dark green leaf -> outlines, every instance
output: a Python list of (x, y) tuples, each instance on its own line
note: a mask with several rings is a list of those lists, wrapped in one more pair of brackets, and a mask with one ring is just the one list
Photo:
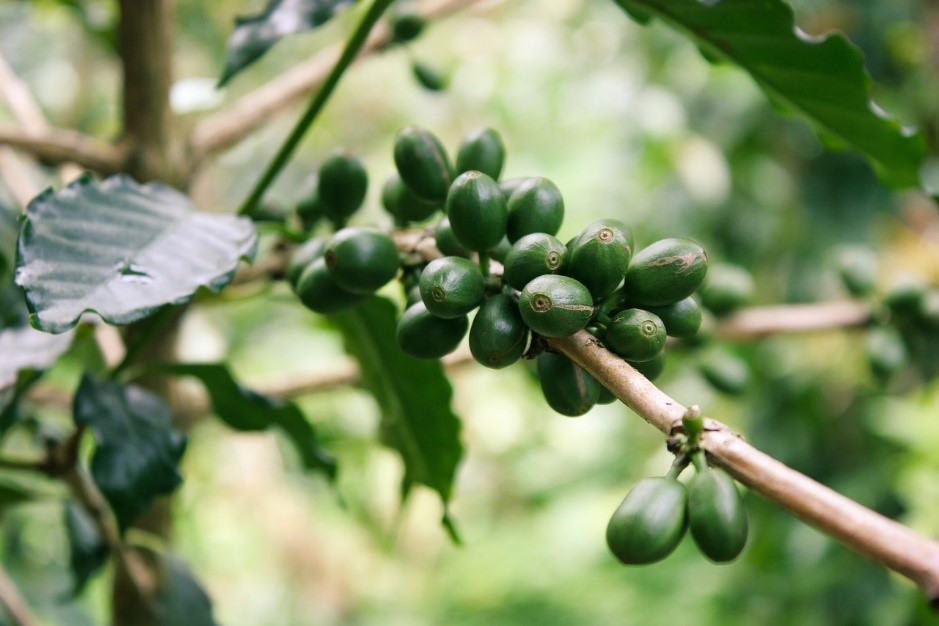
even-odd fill
[(324, 471), (331, 479), (336, 477), (336, 462), (320, 445), (313, 427), (294, 403), (277, 400), (242, 387), (224, 364), (171, 364), (157, 367), (161, 371), (198, 378), (206, 387), (216, 415), (231, 428), (241, 431), (261, 431), (275, 425), (283, 430), (297, 450), (306, 469)]
[(69, 561), (74, 581), (74, 585), (70, 595), (74, 596), (80, 594), (91, 577), (102, 568), (107, 561), (109, 553), (108, 549), (101, 537), (93, 520), (79, 503), (70, 500), (66, 502), (64, 509), (64, 516), (66, 531), (69, 543)]
[(117, 175), (97, 183), (86, 176), (57, 192), (48, 190), (30, 202), (19, 241), (16, 282), (25, 289), (33, 326), (56, 334), (74, 326), (83, 312), (93, 311), (112, 324), (124, 324), (143, 319), (165, 304), (180, 304), (189, 300), (200, 286), (217, 292), (232, 279), (240, 259), (253, 255), (257, 236), (249, 218), (196, 212), (185, 195), (160, 183), (138, 184), (125, 175)]
[(910, 132), (876, 106), (870, 99), (871, 78), (864, 67), (861, 51), (839, 34), (810, 37), (795, 27), (792, 9), (780, 0), (723, 0), (705, 3), (697, 0), (614, 0), (630, 15), (655, 16), (692, 39), (697, 46), (708, 54), (732, 62), (748, 72), (771, 98), (804, 116), (822, 132), (856, 148), (868, 158), (885, 182), (900, 188), (919, 184), (919, 170), (925, 158), (925, 143), (921, 135)]
[(13, 207), (0, 202), (0, 284), (5, 284), (9, 278), (9, 274), (13, 266), (19, 228), (18, 217), (19, 213)]
[(91, 463), (92, 477), (112, 507), (122, 531), (146, 510), (154, 497), (169, 493), (181, 483), (182, 479), (178, 471), (178, 464), (186, 445), (185, 436), (173, 429), (171, 411), (159, 397), (139, 387), (131, 385), (124, 386), (110, 381), (99, 381), (85, 374), (74, 397), (74, 420), (77, 426), (88, 426), (93, 430), (97, 444)]
[(284, 36), (313, 29), (327, 22), (340, 10), (352, 4), (355, 0), (270, 0), (264, 11), (257, 15), (237, 18), (234, 30), (228, 40), (226, 66), (219, 83), (220, 87), (243, 69), (261, 57)]
[(217, 626), (212, 610), (211, 600), (185, 563), (176, 557), (165, 555), (163, 559), (163, 564), (161, 586), (154, 600), (156, 619), (155, 626)]
[(363, 384), (374, 396), (382, 410), (382, 432), (386, 441), (400, 453), (405, 463), (404, 492), (414, 483), (421, 483), (437, 491), (446, 505), (450, 497), (455, 474), (463, 449), (460, 439), (460, 421), (450, 408), (452, 389), (439, 361), (414, 359), (401, 351), (395, 340), (397, 317), (396, 307), (388, 300), (373, 297), (353, 309), (330, 317), (344, 337), (347, 350), (359, 363)]

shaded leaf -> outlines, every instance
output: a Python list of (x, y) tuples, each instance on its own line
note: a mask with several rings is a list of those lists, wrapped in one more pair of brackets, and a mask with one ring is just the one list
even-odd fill
[(55, 335), (36, 330), (28, 326), (0, 329), (0, 391), (14, 386), (19, 372), (27, 369), (42, 370), (52, 365), (60, 355), (67, 351), (73, 338), (73, 332)]
[(256, 15), (236, 18), (234, 29), (227, 42), (227, 55), (226, 66), (219, 83), (219, 88), (236, 74), (260, 58), (284, 36), (311, 30), (327, 22), (340, 10), (352, 4), (356, 0), (270, 0), (264, 11)]
[(75, 596), (79, 595), (93, 575), (99, 571), (106, 564), (109, 554), (109, 550), (101, 537), (93, 520), (83, 507), (77, 502), (70, 500), (65, 503), (64, 512), (64, 518), (67, 536), (69, 543), (69, 562), (74, 582), (70, 595)]
[(864, 67), (862, 52), (839, 33), (812, 38), (795, 27), (792, 9), (780, 0), (722, 0), (704, 3), (697, 0), (614, 0), (628, 14), (641, 17), (654, 16), (686, 35), (707, 55), (730, 61), (748, 72), (771, 98), (808, 119), (822, 132), (854, 147), (865, 155), (886, 183), (900, 188), (919, 184), (919, 170), (925, 158), (925, 143), (921, 135), (911, 133), (870, 100), (871, 78)]
[(155, 625), (160, 626), (218, 626), (213, 616), (211, 599), (183, 561), (173, 556), (163, 555), (162, 584), (154, 599)]
[(306, 469), (323, 471), (333, 480), (336, 474), (336, 463), (332, 456), (320, 445), (314, 428), (294, 403), (268, 397), (241, 386), (236, 380), (226, 365), (220, 364), (173, 364), (158, 366), (158, 370), (180, 375), (197, 377), (205, 386), (216, 414), (225, 424), (238, 431), (262, 431), (274, 426), (281, 428), (297, 450)]
[(170, 410), (159, 397), (137, 386), (97, 380), (85, 374), (74, 397), (74, 420), (77, 426), (87, 426), (93, 430), (97, 445), (91, 461), (91, 475), (111, 506), (123, 531), (147, 508), (154, 497), (170, 493), (182, 482), (177, 466), (186, 446), (186, 437), (172, 428)]
[(160, 183), (138, 184), (125, 175), (116, 175), (98, 183), (85, 177), (56, 192), (48, 189), (29, 204), (19, 241), (16, 282), (25, 289), (31, 324), (42, 330), (59, 334), (75, 325), (83, 312), (95, 311), (107, 322), (124, 325), (146, 317), (163, 305), (186, 303), (200, 286), (217, 292), (232, 279), (240, 259), (253, 255), (257, 236), (249, 218), (196, 212), (185, 195)]
[(446, 505), (449, 500), (457, 466), (464, 450), (460, 440), (460, 421), (450, 408), (452, 389), (439, 361), (414, 359), (401, 351), (395, 340), (397, 309), (391, 302), (382, 298), (372, 297), (357, 307), (329, 318), (343, 334), (347, 350), (359, 363), (363, 384), (374, 396), (382, 411), (382, 432), (386, 442), (401, 454), (405, 464), (404, 493), (415, 483), (423, 484), (437, 491)]
[(19, 213), (14, 207), (0, 202), (0, 284), (5, 284), (12, 269), (13, 265), (19, 228), (18, 217)]

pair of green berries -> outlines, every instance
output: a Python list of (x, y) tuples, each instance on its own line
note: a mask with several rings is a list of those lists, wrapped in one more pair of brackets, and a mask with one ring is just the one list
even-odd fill
[(667, 476), (646, 478), (640, 481), (630, 490), (609, 521), (606, 533), (607, 544), (614, 556), (624, 564), (648, 564), (664, 559), (677, 547), (689, 529), (700, 552), (711, 561), (718, 563), (730, 562), (737, 558), (746, 544), (748, 533), (748, 520), (743, 500), (732, 478), (720, 468), (708, 467), (702, 452), (697, 451), (695, 461), (696, 475), (687, 486), (677, 479), (681, 469), (674, 466)]

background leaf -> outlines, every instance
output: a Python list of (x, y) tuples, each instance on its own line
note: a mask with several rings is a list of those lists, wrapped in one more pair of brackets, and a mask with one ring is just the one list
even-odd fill
[(218, 626), (213, 615), (211, 600), (185, 563), (170, 554), (163, 557), (163, 576), (162, 585), (155, 598), (156, 626), (177, 626), (183, 624), (187, 626)]
[(82, 506), (77, 502), (70, 500), (65, 503), (64, 512), (64, 519), (67, 537), (69, 542), (69, 562), (75, 584), (71, 592), (72, 597), (79, 595), (93, 575), (99, 571), (105, 564), (109, 555), (108, 549), (101, 537), (94, 522)]
[(60, 355), (68, 349), (73, 338), (72, 332), (57, 335), (53, 335), (36, 330), (28, 326), (0, 329), (0, 390), (7, 389), (16, 383), (18, 372), (27, 369), (42, 370), (52, 365)]
[(197, 377), (205, 386), (216, 414), (225, 424), (238, 431), (262, 431), (274, 426), (281, 428), (297, 450), (306, 469), (322, 471), (334, 480), (336, 473), (336, 464), (331, 455), (320, 446), (314, 429), (297, 406), (293, 403), (274, 399), (255, 392), (240, 385), (225, 364), (175, 364), (160, 366), (156, 369), (179, 375)]
[(313, 29), (327, 22), (340, 10), (352, 4), (356, 0), (270, 0), (264, 11), (257, 15), (237, 18), (234, 29), (227, 42), (228, 47), (226, 66), (219, 83), (220, 87), (243, 69), (261, 57), (284, 36)]
[(217, 292), (231, 280), (241, 258), (252, 256), (257, 237), (250, 219), (196, 212), (185, 195), (160, 183), (140, 185), (125, 175), (117, 175), (97, 183), (85, 177), (56, 192), (48, 190), (30, 202), (19, 241), (16, 282), (25, 289), (33, 326), (56, 334), (74, 326), (83, 312), (94, 311), (111, 324), (126, 324), (144, 318), (163, 305), (184, 303), (202, 286)]
[(810, 37), (795, 27), (792, 9), (780, 0), (723, 0), (705, 3), (698, 0), (614, 0), (628, 14), (636, 16), (655, 16), (687, 36), (707, 55), (730, 61), (748, 72), (771, 98), (805, 117), (824, 133), (853, 146), (867, 157), (885, 182), (898, 188), (919, 185), (919, 170), (926, 156), (925, 142), (920, 134), (911, 134), (870, 100), (871, 79), (864, 66), (862, 52), (840, 34)]
[(449, 500), (457, 466), (462, 456), (463, 447), (460, 441), (460, 421), (450, 408), (452, 389), (439, 360), (416, 360), (401, 351), (395, 340), (397, 309), (391, 302), (374, 296), (357, 307), (329, 318), (343, 334), (347, 350), (359, 363), (363, 384), (374, 396), (382, 411), (382, 431), (386, 441), (400, 453), (405, 463), (404, 492), (414, 483), (420, 483), (438, 491), (445, 505)]
[(0, 202), (0, 284), (5, 284), (11, 271), (13, 266), (17, 239), (19, 228), (18, 217), (19, 213), (15, 208), (10, 205)]
[(122, 532), (147, 508), (154, 497), (169, 493), (181, 483), (182, 479), (178, 471), (178, 464), (187, 444), (185, 436), (171, 427), (172, 416), (170, 410), (159, 397), (139, 387), (131, 385), (124, 386), (110, 381), (99, 381), (86, 374), (82, 379), (74, 399), (74, 420), (76, 425), (89, 427), (93, 430), (97, 444), (91, 463), (91, 476), (111, 505)]

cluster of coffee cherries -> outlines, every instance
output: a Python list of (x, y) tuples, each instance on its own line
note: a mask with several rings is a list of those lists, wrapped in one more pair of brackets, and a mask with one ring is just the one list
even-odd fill
[[(606, 538), (609, 549), (623, 563), (629, 565), (648, 564), (664, 559), (678, 546), (689, 529), (700, 552), (714, 563), (732, 562), (742, 552), (748, 537), (748, 519), (743, 500), (732, 478), (722, 469), (708, 466), (705, 453), (695, 446), (703, 428), (703, 421), (698, 407), (691, 407), (683, 418), (685, 438), (673, 464), (666, 476), (645, 478), (634, 485), (612, 516), (607, 527)], [(696, 475), (686, 484), (677, 479), (689, 463), (693, 463)]]
[[(488, 127), (467, 135), (459, 146), (454, 166), (440, 140), (428, 130), (411, 125), (398, 132), (393, 149), (396, 172), (383, 186), (382, 203), (400, 229), (426, 222), (442, 210), (445, 216), (425, 231), (433, 236), (439, 259), (399, 252), (389, 235), (362, 228), (342, 228), (330, 237), (311, 240), (297, 250), (287, 274), (303, 304), (324, 315), (352, 306), (400, 273), (408, 305), (397, 325), (396, 339), (403, 352), (420, 359), (437, 359), (455, 350), (468, 333), (471, 354), (482, 365), (496, 369), (509, 366), (528, 353), (539, 352), (537, 370), (547, 402), (559, 413), (575, 417), (614, 397), (569, 359), (548, 349), (552, 338), (565, 338), (585, 329), (652, 380), (663, 370), (666, 337), (693, 338), (702, 321), (702, 309), (693, 295), (708, 274), (707, 254), (697, 242), (682, 238), (661, 239), (636, 252), (631, 228), (616, 218), (591, 222), (566, 243), (556, 238), (564, 218), (564, 200), (556, 184), (541, 176), (500, 180), (506, 150), (498, 133)], [(341, 226), (363, 202), (367, 177), (363, 166), (351, 155), (338, 153), (320, 167), (317, 194), (298, 209), (302, 216), (325, 216)], [(533, 337), (548, 338), (531, 351)]]

